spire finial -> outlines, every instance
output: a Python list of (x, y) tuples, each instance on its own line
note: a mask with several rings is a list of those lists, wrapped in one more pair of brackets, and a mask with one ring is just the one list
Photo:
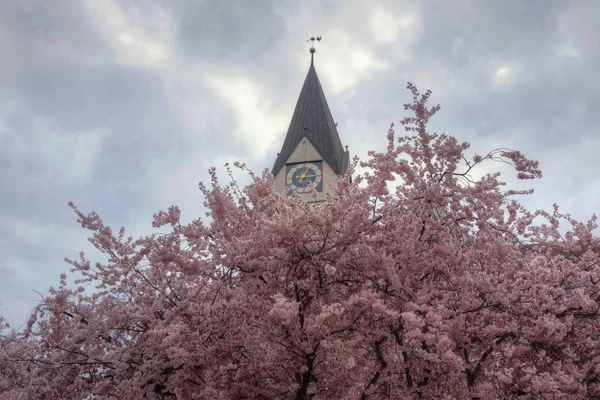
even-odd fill
[(315, 36), (309, 38), (306, 42), (311, 41), (311, 47), (309, 51), (310, 51), (311, 55), (311, 65), (313, 65), (314, 54), (316, 51), (315, 47), (314, 46), (314, 41), (320, 42), (322, 38), (323, 37), (319, 36), (313, 37)]

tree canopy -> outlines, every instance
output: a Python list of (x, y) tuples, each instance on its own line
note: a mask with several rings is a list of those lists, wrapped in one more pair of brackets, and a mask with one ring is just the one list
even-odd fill
[[(81, 225), (91, 232), (90, 242), (107, 256), (105, 262), (93, 265), (83, 254), (71, 263), (70, 275), (64, 274), (32, 314), (25, 329), (5, 332), (0, 339), (0, 396), (4, 399), (255, 399), (579, 399), (600, 397), (600, 261), (596, 217), (582, 223), (559, 211), (528, 210), (515, 199), (532, 191), (505, 189), (499, 173), (473, 174), (482, 164), (497, 161), (511, 164), (520, 180), (542, 177), (538, 165), (516, 150), (496, 149), (484, 155), (466, 155), (470, 146), (449, 135), (428, 132), (427, 123), (440, 107), (427, 105), (431, 92), (421, 93), (411, 84), (407, 85), (414, 99), (404, 107), (411, 115), (400, 122), (406, 133), (397, 136), (393, 124), (387, 135), (388, 146), (384, 153), (370, 152), (368, 161), (355, 160), (348, 176), (340, 177), (326, 203), (308, 204), (297, 195), (274, 192), (272, 174), (251, 175), (251, 183), (240, 189), (235, 182), (221, 184), (212, 168), (210, 185), (200, 185), (210, 222), (181, 223), (177, 206), (154, 214), (153, 226), (168, 228), (168, 232), (135, 239), (106, 226), (96, 213), (85, 214), (71, 204)], [(67, 281), (75, 276), (75, 287)]]

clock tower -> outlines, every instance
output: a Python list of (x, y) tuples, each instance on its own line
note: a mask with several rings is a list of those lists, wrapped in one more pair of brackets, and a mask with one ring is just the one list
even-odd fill
[[(278, 154), (272, 169), (276, 191), (291, 193), (297, 192), (308, 202), (318, 202), (325, 201), (328, 195), (327, 185), (346, 173), (350, 161), (348, 149), (344, 149), (337, 130), (337, 123), (335, 123), (330, 111), (314, 65), (314, 59), (315, 47), (310, 47), (311, 63), (301, 91), (281, 150)], [(315, 200), (311, 192), (314, 187), (318, 194)]]

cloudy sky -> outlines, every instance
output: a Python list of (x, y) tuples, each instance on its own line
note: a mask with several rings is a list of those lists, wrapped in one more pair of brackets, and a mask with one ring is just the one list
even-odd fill
[(207, 168), (236, 160), (246, 162), (254, 171), (270, 168), (281, 145), (310, 62), (306, 38), (322, 35), (315, 57), (316, 67), (343, 141), (352, 153), (364, 157), (369, 149), (384, 150), (387, 127), (405, 116), (402, 104), (411, 100), (405, 82), (433, 91), (433, 101), (443, 106), (432, 127), (472, 143), (472, 150), (481, 153), (496, 147), (515, 147), (541, 163), (545, 178), (531, 184), (537, 192), (524, 202), (531, 208), (549, 208), (555, 201), (577, 218), (586, 219), (599, 210), (600, 90), (599, 1), (536, 0), (520, 1), (303, 1), (231, 0), (227, 1), (7, 0), (0, 1), (0, 286), (0, 313), (18, 328), (39, 299), (34, 290), (44, 293), (68, 267), (62, 260), (65, 256), (75, 258), (81, 249), (94, 255), (67, 202), (74, 201), (84, 212), (96, 211), (114, 228), (124, 225), (137, 235), (151, 233), (151, 214), (172, 204), (182, 206), (185, 221), (204, 215), (197, 183), (207, 179)]

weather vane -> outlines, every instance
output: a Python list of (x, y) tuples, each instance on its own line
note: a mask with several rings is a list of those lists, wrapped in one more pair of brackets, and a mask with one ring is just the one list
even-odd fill
[(313, 36), (308, 39), (307, 42), (310, 41), (311, 43), (310, 54), (311, 52), (311, 64), (312, 62), (312, 56), (315, 52), (316, 50), (314, 47), (314, 41), (320, 42), (322, 38), (321, 36)]
[(313, 37), (315, 36), (311, 37), (309, 38), (311, 39), (306, 40), (308, 41), (306, 42), (311, 41), (312, 46), (314, 47), (314, 41), (320, 42), (322, 38), (321, 36)]

